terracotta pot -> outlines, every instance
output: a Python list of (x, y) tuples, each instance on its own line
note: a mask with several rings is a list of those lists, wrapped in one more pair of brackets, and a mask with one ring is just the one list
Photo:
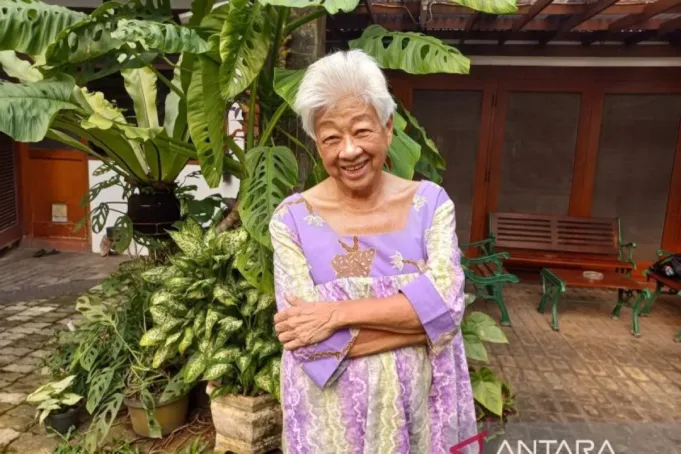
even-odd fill
[[(226, 395), (211, 400), (211, 412), (216, 432), (215, 453), (232, 452), (236, 454), (262, 454), (281, 447), (282, 421), (282, 412), (279, 403), (272, 397), (268, 395), (255, 397), (250, 397), (234, 395)], [(206, 390), (209, 395), (215, 387), (210, 382)]]
[[(162, 436), (166, 436), (186, 422), (187, 418), (189, 403), (189, 395), (188, 394), (170, 401), (161, 405), (157, 405), (153, 414), (161, 427)], [(148, 421), (145, 410), (140, 401), (133, 399), (125, 399), (124, 402), (128, 409), (133, 429), (136, 434), (145, 437), (149, 437), (149, 432)]]

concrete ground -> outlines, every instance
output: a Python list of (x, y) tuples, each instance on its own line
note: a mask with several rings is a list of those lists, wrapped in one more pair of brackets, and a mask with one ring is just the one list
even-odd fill
[[(532, 284), (519, 284), (506, 288), (505, 296), (513, 326), (505, 329), (510, 344), (489, 344), (490, 365), (507, 380), (515, 393), (519, 414), (510, 419), (504, 438), (498, 438), (496, 442), (509, 441), (509, 449), (499, 451), (489, 446), (485, 452), (524, 452), (517, 443), (555, 442), (549, 451), (540, 446), (532, 452), (590, 452), (575, 450), (575, 440), (592, 440), (595, 454), (606, 440), (616, 453), (659, 454), (681, 452), (681, 345), (672, 340), (681, 326), (681, 298), (666, 296), (659, 299), (650, 317), (641, 319), (641, 338), (630, 335), (630, 309), (623, 309), (620, 320), (611, 320), (609, 314), (616, 300), (615, 292), (592, 290), (570, 290), (559, 306), (561, 332), (554, 332), (550, 326), (550, 310), (540, 315), (536, 310), (542, 287)], [(34, 409), (24, 403), (25, 397), (47, 379), (39, 374), (40, 359), (47, 354), (44, 343), (73, 316), (75, 296), (102, 279), (119, 264), (122, 258), (102, 258), (93, 254), (66, 254), (34, 259), (30, 252), (19, 249), (0, 259), (0, 442), (0, 453), (52, 453), (58, 441), (44, 436), (44, 429), (34, 424)], [(191, 423), (176, 435), (174, 442), (135, 440), (140, 452), (179, 452), (176, 447), (197, 435), (211, 441), (210, 415), (200, 411), (193, 414)], [(136, 440), (127, 419), (121, 415), (113, 430), (117, 439)], [(486, 312), (498, 319), (498, 310), (493, 304), (477, 301), (470, 308)], [(557, 450), (561, 440), (569, 443), (569, 448)], [(601, 453), (611, 453), (606, 447)]]

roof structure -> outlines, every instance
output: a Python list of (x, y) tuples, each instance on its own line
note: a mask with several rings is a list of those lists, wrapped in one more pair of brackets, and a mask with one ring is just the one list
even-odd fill
[(495, 15), (477, 12), (445, 0), (364, 0), (354, 12), (334, 16), (327, 20), (327, 43), (341, 47), (349, 40), (359, 37), (364, 29), (373, 23), (392, 30), (416, 31), (440, 38), (474, 54), (573, 55), (650, 55), (681, 56), (681, 0), (519, 0), (517, 13), (509, 15)]

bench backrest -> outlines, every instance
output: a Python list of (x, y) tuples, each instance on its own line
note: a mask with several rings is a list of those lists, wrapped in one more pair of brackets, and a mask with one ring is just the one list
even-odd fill
[(495, 245), (501, 249), (517, 249), (594, 254), (618, 257), (620, 239), (619, 220), (615, 218), (589, 218), (539, 214), (501, 213), (490, 213), (490, 232), (496, 239)]

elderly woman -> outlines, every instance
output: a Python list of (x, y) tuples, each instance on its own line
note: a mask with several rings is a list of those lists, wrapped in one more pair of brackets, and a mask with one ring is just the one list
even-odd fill
[(392, 116), (395, 106), (380, 68), (368, 55), (355, 50), (328, 55), (310, 66), (301, 83), (294, 106), (307, 133), (314, 139), (328, 178), (306, 192), (289, 197), (277, 209), (270, 225), (274, 254), (277, 307), (274, 326), (285, 349), (281, 373), (282, 401), (284, 416), (283, 451), (299, 453), (448, 453), (451, 447), (477, 434), (474, 407), (463, 343), (458, 329), (464, 310), (463, 277), (455, 228), (454, 205), (442, 188), (430, 182), (407, 181), (383, 171), (392, 134)]

